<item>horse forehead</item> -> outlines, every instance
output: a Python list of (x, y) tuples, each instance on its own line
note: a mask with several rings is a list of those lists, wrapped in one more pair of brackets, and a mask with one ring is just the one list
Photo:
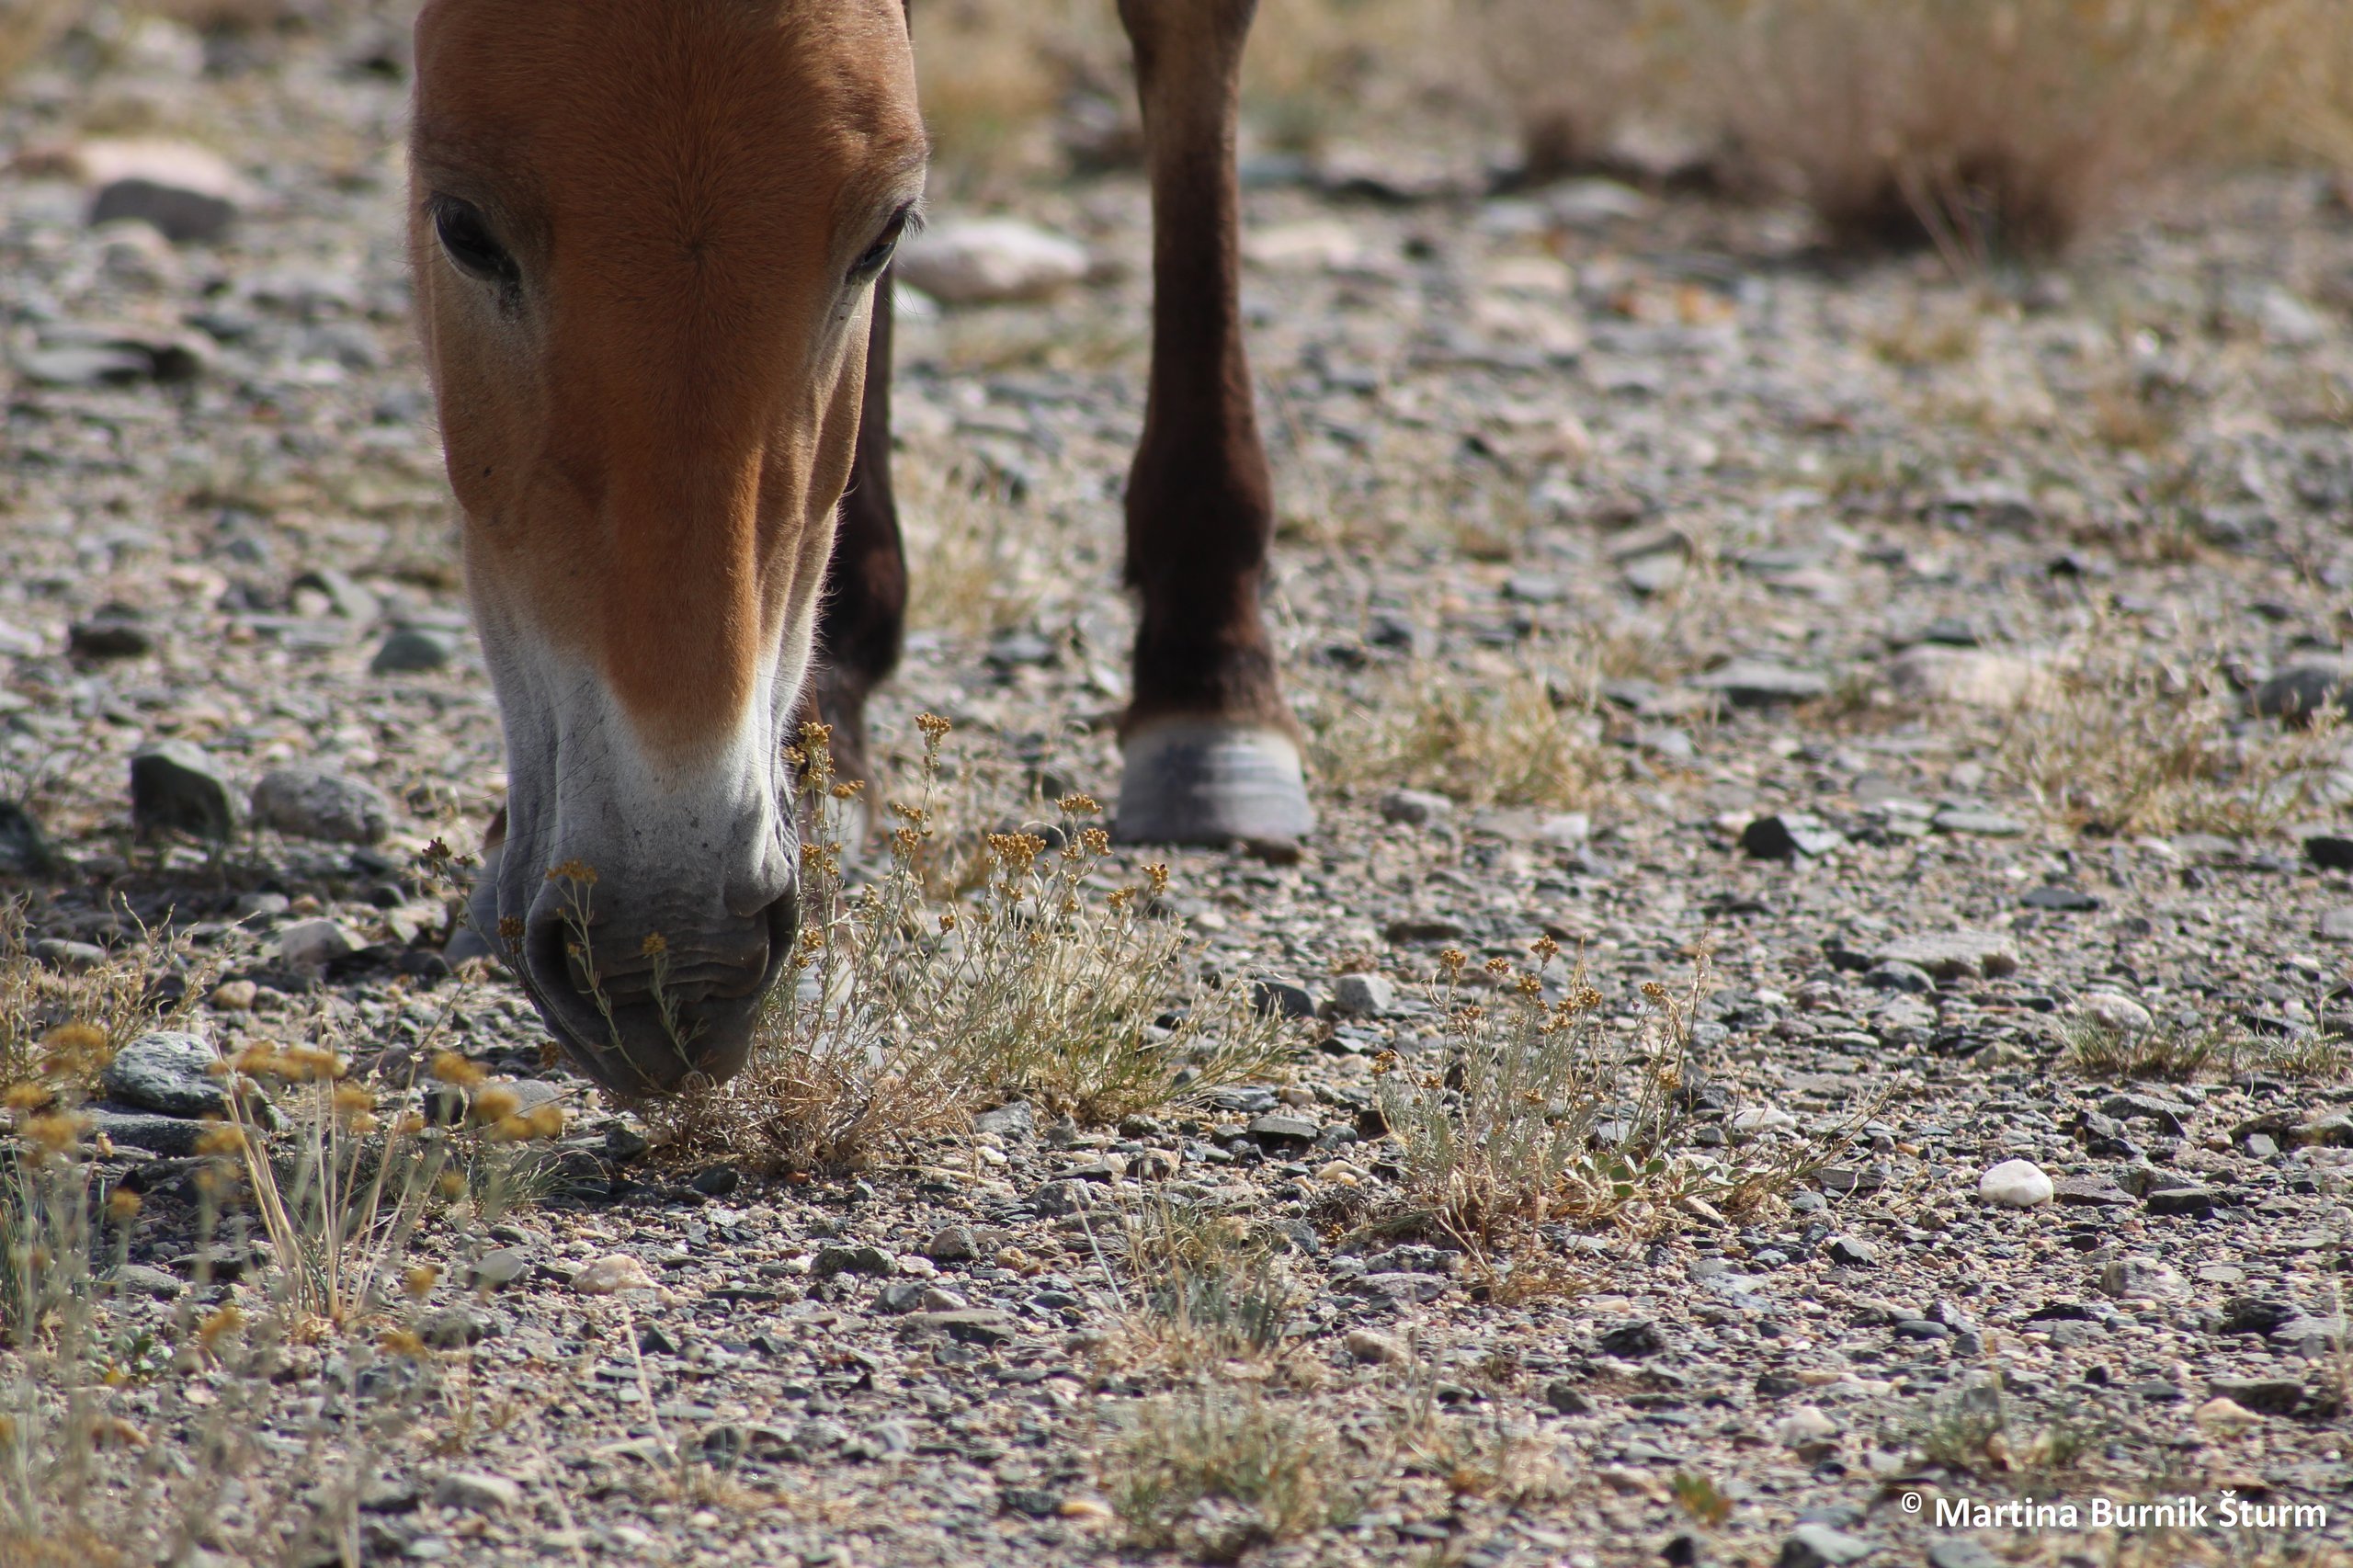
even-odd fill
[(543, 190), (567, 184), (619, 190), (794, 176), (801, 187), (829, 162), (920, 148), (923, 139), (900, 0), (431, 0), (417, 20), (417, 142), (428, 158), (521, 160)]

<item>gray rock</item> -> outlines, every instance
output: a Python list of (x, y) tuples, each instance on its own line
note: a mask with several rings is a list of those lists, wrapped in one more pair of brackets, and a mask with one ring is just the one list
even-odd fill
[(2302, 840), (2305, 856), (2313, 864), (2325, 869), (2353, 870), (2353, 836), (2325, 831), (2307, 833)]
[(937, 1231), (926, 1244), (925, 1256), (940, 1263), (965, 1261), (973, 1258), (978, 1254), (977, 1236), (970, 1226), (952, 1224)]
[(1428, 791), (1401, 789), (1389, 791), (1381, 798), (1379, 808), (1384, 820), (1393, 824), (1411, 825), (1423, 825), (1450, 814), (1454, 809), (1454, 803), (1445, 796)]
[(156, 642), (153, 632), (137, 616), (124, 613), (102, 614), (91, 619), (72, 624), (68, 633), (69, 651), (88, 659), (106, 659), (138, 657), (153, 651)]
[(186, 1282), (166, 1271), (141, 1264), (124, 1263), (110, 1272), (106, 1278), (117, 1294), (137, 1294), (161, 1299), (176, 1298), (187, 1290)]
[(889, 1254), (873, 1245), (830, 1245), (820, 1249), (812, 1260), (811, 1274), (815, 1278), (827, 1279), (847, 1272), (874, 1278), (890, 1278), (897, 1273), (896, 1260)]
[(882, 1287), (877, 1297), (877, 1307), (889, 1315), (904, 1315), (923, 1309), (932, 1290), (925, 1282), (918, 1280), (894, 1280)]
[(447, 632), (427, 629), (412, 628), (396, 631), (385, 639), (369, 663), (370, 673), (377, 675), (426, 672), (443, 668), (454, 659), (458, 640)]
[(2091, 992), (2079, 998), (2075, 1010), (2078, 1016), (2096, 1025), (2122, 1034), (2134, 1035), (2144, 1033), (2154, 1028), (2154, 1020), (2148, 1009), (2131, 998), (2110, 992)]
[(1296, 1144), (1313, 1143), (1320, 1130), (1316, 1122), (1302, 1118), (1275, 1114), (1256, 1117), (1247, 1126), (1247, 1134), (1263, 1146), (1277, 1148)]
[(25, 807), (13, 801), (0, 800), (0, 875), (42, 875), (52, 869), (57, 861), (40, 824)]
[(264, 775), (252, 792), (251, 804), (254, 821), (290, 835), (339, 843), (370, 845), (380, 842), (391, 829), (392, 812), (389, 800), (372, 785), (311, 768), (280, 768)]
[(191, 1033), (164, 1030), (144, 1034), (122, 1047), (102, 1073), (101, 1084), (109, 1097), (133, 1108), (171, 1117), (192, 1118), (225, 1114), (230, 1108), (222, 1079), (212, 1072), (221, 1060), (209, 1042)]
[(2105, 1294), (2122, 1300), (2174, 1301), (2187, 1298), (2189, 1285), (2177, 1271), (2154, 1257), (2133, 1256), (2110, 1259), (2102, 1268), (2099, 1283)]
[(1461, 921), (1443, 915), (1404, 916), (1389, 921), (1383, 927), (1383, 939), (1392, 944), (1406, 945), (1459, 940), (1467, 934), (1467, 928)]
[(1753, 658), (1741, 658), (1714, 670), (1689, 678), (1688, 684), (1699, 689), (1713, 692), (1736, 708), (1761, 708), (1817, 699), (1829, 694), (1830, 681), (1818, 674)]
[(1008, 1343), (1017, 1335), (1018, 1324), (1007, 1312), (986, 1309), (973, 1309), (956, 1312), (932, 1312), (911, 1314), (903, 1321), (908, 1332), (938, 1332), (961, 1343), (997, 1345)]
[(2187, 1183), (2178, 1186), (2151, 1189), (2143, 1198), (2143, 1207), (2150, 1214), (2164, 1216), (2203, 1215), (2211, 1212), (2221, 1200), (2221, 1195), (2211, 1188), (2195, 1183)]
[(975, 1133), (994, 1134), (1001, 1138), (1029, 1139), (1036, 1135), (1035, 1113), (1028, 1101), (1016, 1100), (995, 1108), (977, 1114), (972, 1118), (972, 1127)]
[(130, 764), (132, 823), (142, 835), (164, 832), (180, 832), (214, 842), (225, 841), (235, 832), (239, 818), (235, 796), (224, 773), (213, 760), (193, 744), (180, 741), (160, 741), (134, 752)]
[(2316, 928), (2317, 934), (2322, 939), (2336, 942), (2353, 942), (2353, 906), (2344, 906), (2325, 911), (2319, 918)]
[(1043, 1184), (1029, 1197), (1029, 1207), (1034, 1213), (1049, 1218), (1068, 1216), (1094, 1207), (1097, 1200), (1084, 1179), (1059, 1179)]
[(1936, 988), (1936, 979), (1923, 968), (1909, 962), (1882, 960), (1875, 964), (1862, 975), (1863, 983), (1875, 989), (1909, 995), (1932, 994)]
[(1824, 1524), (1799, 1525), (1784, 1540), (1777, 1560), (1777, 1568), (1835, 1568), (1864, 1560), (1879, 1550), (1876, 1544)]
[(279, 932), (276, 947), (280, 961), (297, 970), (316, 970), (358, 949), (345, 927), (332, 919), (319, 918), (295, 922)]
[(1396, 999), (1394, 984), (1384, 977), (1372, 973), (1350, 973), (1336, 977), (1333, 985), (1331, 1006), (1335, 1013), (1344, 1017), (1378, 1017), (1393, 1010)]
[(416, 1331), (424, 1342), (438, 1348), (453, 1349), (463, 1348), (477, 1344), (495, 1332), (495, 1322), (483, 1314), (464, 1307), (451, 1307), (438, 1310), (425, 1316), (416, 1325)]
[(1253, 983), (1252, 995), (1254, 1009), (1261, 1016), (1292, 1018), (1309, 1018), (1315, 1016), (1317, 1006), (1316, 997), (1305, 987), (1291, 982), (1275, 980), (1260, 980)]
[(468, 1274), (468, 1282), (472, 1289), (485, 1290), (501, 1290), (523, 1278), (530, 1267), (529, 1257), (521, 1248), (502, 1246), (486, 1253), (473, 1264)]
[(1986, 931), (1959, 930), (1904, 937), (1881, 945), (1870, 955), (1875, 964), (1898, 963), (1913, 965), (1936, 978), (1996, 978), (2017, 971), (2018, 961), (2015, 946), (2006, 934)]
[(1841, 1235), (1830, 1238), (1824, 1245), (1824, 1253), (1832, 1262), (1848, 1267), (1868, 1267), (1877, 1264), (1880, 1250), (1872, 1244), (1860, 1238)]
[(2305, 722), (2330, 704), (2353, 716), (2353, 683), (2343, 665), (2332, 664), (2297, 665), (2280, 672), (2258, 685), (2251, 699), (2255, 713), (2294, 722)]
[(308, 569), (294, 578), (290, 586), (296, 595), (310, 593), (324, 596), (334, 614), (364, 624), (375, 621), (381, 610), (376, 596), (340, 569), (330, 567)]

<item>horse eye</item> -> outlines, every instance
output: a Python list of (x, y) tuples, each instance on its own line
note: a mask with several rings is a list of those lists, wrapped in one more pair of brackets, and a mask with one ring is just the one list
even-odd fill
[(863, 284), (875, 278), (890, 262), (897, 245), (906, 230), (910, 220), (910, 209), (903, 207), (894, 212), (882, 233), (871, 246), (859, 256), (850, 270), (849, 280), (853, 285)]
[(472, 204), (455, 198), (436, 197), (431, 210), (437, 235), (448, 257), (460, 270), (483, 280), (511, 288), (520, 282), (519, 268), (511, 255), (494, 239), (482, 212)]

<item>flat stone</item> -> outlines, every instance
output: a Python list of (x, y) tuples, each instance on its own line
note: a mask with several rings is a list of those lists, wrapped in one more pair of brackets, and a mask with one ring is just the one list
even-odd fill
[(188, 142), (157, 139), (95, 139), (79, 144), (73, 155), (78, 173), (94, 192), (87, 221), (93, 225), (128, 219), (148, 223), (175, 243), (211, 242), (224, 234), (251, 198), (250, 189), (226, 161), (209, 150)]
[(1321, 1130), (1316, 1122), (1302, 1118), (1279, 1115), (1265, 1115), (1254, 1119), (1247, 1126), (1248, 1135), (1262, 1144), (1278, 1146), (1313, 1142)]
[(1042, 1184), (1029, 1197), (1029, 1205), (1032, 1212), (1047, 1218), (1064, 1217), (1095, 1207), (1096, 1199), (1084, 1180), (1059, 1179)]
[(1840, 1235), (1830, 1238), (1823, 1246), (1824, 1253), (1832, 1262), (1847, 1267), (1871, 1267), (1879, 1261), (1879, 1249), (1869, 1241), (1856, 1237)]
[(1874, 989), (1909, 995), (1930, 995), (1936, 991), (1936, 978), (1924, 969), (1909, 962), (1882, 960), (1872, 965), (1862, 976), (1863, 983)]
[(71, 625), (68, 634), (69, 652), (88, 659), (111, 659), (142, 656), (154, 650), (156, 643), (153, 631), (138, 619), (128, 617), (105, 616)]
[(1378, 1017), (1392, 1011), (1397, 1001), (1393, 983), (1380, 975), (1371, 973), (1350, 973), (1338, 976), (1334, 980), (1331, 1005), (1334, 1012), (1345, 1017)]
[(1906, 937), (1882, 945), (1870, 955), (1874, 963), (1904, 963), (1913, 965), (1938, 979), (1970, 978), (1996, 978), (2015, 972), (2018, 967), (2017, 949), (2008, 936), (1988, 931), (1959, 930)]
[(2063, 1176), (2053, 1180), (2054, 1196), (2059, 1204), (2081, 1207), (2130, 1207), (2138, 1201), (2133, 1195), (2103, 1177), (2082, 1176)]
[(1404, 1343), (1392, 1336), (1366, 1328), (1349, 1330), (1344, 1340), (1345, 1346), (1353, 1359), (1369, 1364), (1404, 1364), (1410, 1360), (1411, 1353)]
[(369, 846), (382, 840), (392, 826), (392, 811), (388, 798), (373, 785), (313, 768), (278, 768), (265, 774), (254, 788), (250, 802), (255, 822), (292, 836)]
[(187, 1157), (196, 1155), (199, 1141), (210, 1123), (180, 1117), (159, 1115), (146, 1111), (101, 1104), (82, 1109), (92, 1139), (102, 1136), (117, 1146), (139, 1149), (164, 1157)]
[(1931, 820), (1931, 826), (1938, 832), (1972, 836), (2006, 837), (2022, 835), (2028, 831), (2027, 824), (2014, 818), (1991, 811), (1969, 809), (1946, 809), (1938, 812)]
[(973, 1309), (958, 1312), (932, 1312), (909, 1314), (902, 1323), (909, 1331), (940, 1333), (958, 1342), (994, 1346), (1011, 1342), (1018, 1334), (1017, 1323), (1006, 1312), (984, 1309)]
[(167, 1271), (139, 1264), (124, 1263), (109, 1272), (105, 1278), (117, 1294), (133, 1294), (163, 1299), (175, 1299), (187, 1290), (187, 1282)]
[(1092, 265), (1088, 250), (1075, 241), (1015, 218), (943, 218), (900, 245), (895, 261), (897, 275), (930, 297), (951, 305), (1044, 299), (1086, 278)]
[(1843, 1431), (1838, 1423), (1817, 1406), (1808, 1404), (1795, 1407), (1778, 1420), (1774, 1426), (1775, 1438), (1783, 1446), (1802, 1453), (1825, 1450), (1836, 1443)]
[(1761, 708), (1817, 699), (1829, 694), (1831, 683), (1822, 675), (1756, 659), (1736, 659), (1719, 668), (1688, 678), (1687, 684), (1698, 689), (1713, 692), (1736, 708)]
[(393, 631), (381, 643), (369, 666), (371, 674), (380, 675), (426, 672), (442, 668), (453, 662), (458, 645), (457, 638), (446, 632), (431, 629), (411, 628)]
[(133, 754), (130, 763), (132, 823), (141, 835), (176, 831), (215, 842), (226, 841), (235, 831), (240, 819), (235, 796), (222, 767), (198, 747), (183, 741), (162, 741), (142, 747)]
[(167, 1116), (188, 1118), (225, 1115), (230, 1108), (222, 1079), (212, 1071), (221, 1062), (217, 1052), (205, 1040), (190, 1032), (158, 1030), (139, 1037), (119, 1049), (101, 1075), (101, 1085), (109, 1097), (130, 1107)]
[(108, 961), (107, 950), (94, 943), (51, 937), (33, 942), (30, 951), (34, 959), (49, 968), (62, 972), (75, 973), (93, 970)]
[(2302, 840), (2304, 856), (2314, 865), (2325, 869), (2353, 870), (2353, 836), (2325, 832), (2308, 833)]
[(2051, 884), (2029, 890), (2019, 901), (2028, 908), (2054, 913), (2088, 913), (2102, 908), (2102, 901), (2097, 896), (2079, 889), (2063, 885)]
[(2289, 1130), (2289, 1141), (2296, 1147), (2353, 1148), (2353, 1113), (2335, 1112), (2301, 1123)]
[(2321, 939), (2333, 942), (2353, 942), (2353, 906), (2340, 906), (2323, 913), (2316, 923), (2316, 934)]
[(2201, 1216), (2211, 1212), (2220, 1200), (2220, 1195), (2211, 1187), (2191, 1184), (2173, 1187), (2153, 1189), (2143, 1197), (2143, 1207), (2149, 1214), (2164, 1216)]
[(2004, 1568), (2001, 1561), (1981, 1543), (1967, 1538), (1950, 1538), (1932, 1542), (1927, 1550), (1927, 1568)]
[(1982, 1201), (2001, 1207), (2025, 1209), (2051, 1202), (2055, 1193), (2054, 1182), (2036, 1165), (2021, 1158), (1999, 1163), (1984, 1173), (1980, 1182), (1979, 1195)]
[(2307, 1402), (2307, 1390), (2300, 1381), (2285, 1378), (2221, 1378), (2209, 1381), (2209, 1392), (2215, 1397), (2228, 1400), (2245, 1409), (2268, 1415), (2292, 1415)]

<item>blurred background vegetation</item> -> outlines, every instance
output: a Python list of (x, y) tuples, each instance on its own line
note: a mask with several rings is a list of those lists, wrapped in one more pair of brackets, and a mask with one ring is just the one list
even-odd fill
[[(1645, 185), (1704, 186), (1730, 196), (1803, 200), (1833, 245), (1934, 244), (1959, 258), (2050, 254), (2122, 210), (2143, 180), (2176, 171), (2294, 160), (2353, 169), (2353, 6), (2345, 0), (1262, 0), (1246, 72), (1244, 152), (1262, 167), (1355, 157), (1392, 171), (1451, 160), (1499, 186), (1601, 173)], [(1113, 0), (916, 0), (915, 25), (923, 96), (939, 150), (935, 194), (961, 203), (1003, 203), (1031, 184), (1136, 163), (1140, 135)], [(218, 38), (371, 24), (396, 37), (416, 0), (0, 0), (0, 69), (13, 74), (59, 51), (86, 60), (135, 37), (142, 17), (163, 16)]]

